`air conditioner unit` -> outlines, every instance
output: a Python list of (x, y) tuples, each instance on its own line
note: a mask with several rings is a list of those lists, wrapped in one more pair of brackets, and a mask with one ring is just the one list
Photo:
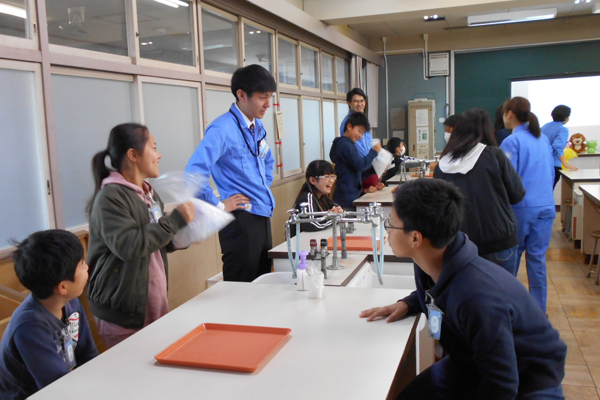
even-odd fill
[(501, 13), (488, 14), (484, 15), (468, 16), (468, 26), (470, 27), (490, 25), (514, 23), (552, 19), (556, 17), (557, 12), (557, 8), (547, 8), (543, 9), (527, 10), (516, 11), (512, 11)]
[(450, 74), (449, 59), (449, 53), (430, 53), (429, 56), (429, 76), (447, 76)]

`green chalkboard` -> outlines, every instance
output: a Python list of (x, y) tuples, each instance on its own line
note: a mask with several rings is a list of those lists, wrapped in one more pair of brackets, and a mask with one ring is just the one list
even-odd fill
[(592, 41), (576, 43), (528, 47), (513, 49), (455, 54), (455, 112), (459, 113), (471, 108), (485, 108), (494, 119), (496, 109), (511, 95), (511, 80), (522, 78), (561, 77), (575, 76), (581, 74), (600, 74), (600, 41)]

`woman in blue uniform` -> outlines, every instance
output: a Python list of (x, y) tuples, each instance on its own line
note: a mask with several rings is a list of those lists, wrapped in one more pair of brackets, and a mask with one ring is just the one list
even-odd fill
[(526, 263), (530, 293), (545, 313), (546, 311), (547, 289), (546, 260), (546, 252), (548, 248), (551, 236), (552, 224), (556, 214), (552, 189), (554, 176), (552, 149), (546, 136), (542, 135), (537, 117), (532, 113), (529, 101), (522, 97), (514, 97), (503, 104), (504, 121), (506, 128), (513, 130), (511, 135), (506, 138), (500, 146), (511, 161), (521, 179), (526, 191), (525, 196), (522, 201), (513, 206), (517, 222), (517, 233), (519, 241), (518, 256), (520, 261), (522, 253), (526, 251)]

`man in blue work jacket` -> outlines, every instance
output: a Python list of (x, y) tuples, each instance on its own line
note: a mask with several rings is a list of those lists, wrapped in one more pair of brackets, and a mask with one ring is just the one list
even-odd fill
[[(340, 125), (340, 136), (344, 136), (346, 126), (345, 126), (348, 119), (352, 114), (357, 112), (366, 113), (366, 94), (361, 88), (354, 88), (347, 93), (347, 103), (349, 107), (349, 112)], [(368, 154), (372, 147), (372, 136), (369, 130), (364, 133), (361, 139), (356, 142), (355, 145), (360, 157), (363, 158)]]
[(228, 111), (213, 121), (207, 128), (203, 139), (191, 157), (186, 167), (186, 172), (199, 173), (208, 177), (211, 173), (220, 195), (220, 202), (206, 180), (197, 197), (231, 213), (236, 219), (219, 233), (219, 237), (223, 258), (223, 280), (250, 282), (262, 274), (271, 272), (271, 263), (267, 253), (272, 247), (270, 218), (275, 207), (275, 201), (270, 188), (273, 178), (272, 174), (274, 159), (267, 143), (266, 132), (261, 120), (270, 106), (271, 95), (276, 91), (276, 83), (270, 72), (258, 65), (249, 65), (235, 71), (231, 83), (231, 89), (236, 100)]

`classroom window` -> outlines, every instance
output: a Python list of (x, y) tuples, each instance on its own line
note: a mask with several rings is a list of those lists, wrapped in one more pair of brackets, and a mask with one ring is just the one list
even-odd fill
[(27, 5), (25, 0), (14, 0), (9, 2), (4, 1), (0, 1), (0, 35), (4, 35), (22, 38), (27, 38), (30, 36), (28, 30), (28, 20), (30, 16)]
[(273, 34), (263, 28), (259, 28), (247, 23), (244, 23), (244, 45), (245, 65), (259, 64), (273, 74), (272, 40)]
[(203, 55), (204, 53), (204, 68), (207, 70), (229, 74), (233, 74), (238, 67), (237, 26), (237, 22), (202, 8)]
[(59, 45), (119, 55), (128, 55), (126, 25), (125, 2), (121, 0), (81, 0), (77, 2), (57, 1), (46, 0), (49, 43)]
[(297, 45), (294, 43), (284, 39), (280, 38), (278, 40), (278, 61), (279, 83), (296, 86), (298, 85), (297, 78)]
[(340, 102), (342, 101), (338, 102), (337, 103), (337, 123), (336, 125), (340, 130), (341, 135), (345, 129), (341, 128), (341, 124), (349, 112), (349, 108), (346, 102)]
[(333, 73), (333, 57), (322, 53), (321, 56), (321, 67), (322, 83), (322, 87), (323, 91), (334, 92)]
[(302, 106), (303, 138), (304, 158), (306, 165), (314, 160), (322, 159), (321, 146), (321, 108), (320, 100), (312, 99), (302, 99)]
[(299, 113), (299, 102), (298, 98), (284, 97), (280, 97), (280, 108), (283, 113), (284, 123), (284, 136), (282, 139), (282, 159), (284, 176), (288, 176), (301, 172), (300, 144)]
[(309, 88), (319, 88), (319, 63), (318, 50), (305, 46), (301, 46), (301, 68), (302, 86)]
[(94, 181), (90, 165), (93, 155), (107, 148), (110, 129), (121, 123), (139, 121), (133, 114), (133, 82), (125, 81), (53, 74), (52, 79), (55, 122), (65, 224), (67, 228), (79, 226), (88, 222), (84, 209), (94, 190)]
[(49, 228), (48, 209), (46, 199), (46, 179), (44, 173), (44, 162), (40, 156), (42, 149), (39, 127), (43, 123), (38, 120), (38, 110), (36, 106), (36, 77), (34, 71), (0, 69), (0, 119), (2, 123), (2, 137), (3, 143), (0, 147), (0, 203), (2, 207), (0, 214), (0, 249), (9, 247), (8, 239), (21, 240), (33, 232)]
[(343, 94), (347, 93), (350, 90), (349, 85), (349, 64), (347, 61), (340, 59), (336, 59), (336, 74), (337, 92)]
[(262, 120), (265, 129), (267, 134), (266, 138), (274, 160), (273, 171), (272, 171), (274, 178), (277, 178), (277, 166), (279, 163), (279, 157), (277, 152), (277, 148), (275, 143), (277, 134), (276, 127), (276, 119), (275, 114), (276, 110), (276, 106), (273, 106), (273, 103), (276, 103), (274, 94), (271, 99), (271, 107), (267, 111), (264, 116)]
[(322, 107), (323, 111), (323, 127), (324, 159), (329, 160), (329, 155), (333, 140), (335, 139), (337, 130), (335, 116), (335, 103), (332, 101), (323, 101)]
[(153, 0), (137, 0), (137, 8), (140, 57), (149, 59), (191, 66), (195, 65), (193, 13), (193, 5), (188, 1), (178, 0), (179, 7), (175, 7)]
[[(184, 170), (187, 163), (199, 142), (199, 138), (201, 130), (199, 113), (198, 88), (157, 83), (142, 82), (144, 122), (154, 137), (157, 144), (157, 148), (162, 157), (160, 161), (160, 174)], [(164, 203), (175, 202), (174, 198), (165, 193), (159, 193)]]

